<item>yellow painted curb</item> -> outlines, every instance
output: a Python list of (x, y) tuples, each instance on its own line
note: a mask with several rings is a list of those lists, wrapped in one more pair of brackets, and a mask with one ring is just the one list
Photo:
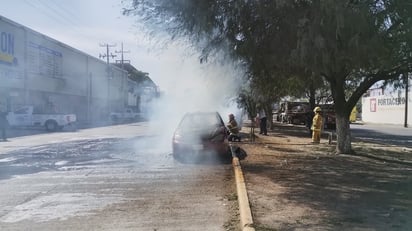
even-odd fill
[(253, 222), (251, 210), (249, 205), (249, 201), (247, 193), (246, 186), (244, 179), (243, 174), (241, 167), (240, 162), (238, 158), (234, 156), (232, 160), (232, 163), (234, 171), (236, 183), (238, 200), (239, 206), (240, 216), (241, 228), (242, 226), (242, 231), (256, 231), (253, 227)]

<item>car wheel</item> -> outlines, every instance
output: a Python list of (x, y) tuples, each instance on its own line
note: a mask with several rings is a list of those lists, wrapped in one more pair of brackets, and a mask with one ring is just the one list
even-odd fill
[(46, 122), (45, 126), (47, 131), (52, 132), (56, 131), (58, 127), (58, 123), (57, 125), (56, 121), (50, 120)]

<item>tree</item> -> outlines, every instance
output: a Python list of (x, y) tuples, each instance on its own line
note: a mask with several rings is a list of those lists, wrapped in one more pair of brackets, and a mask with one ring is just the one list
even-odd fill
[[(411, 68), (411, 39), (410, 41), (412, 8), (406, 1), (397, 0), (377, 1), (327, 1), (315, 0), (305, 11), (299, 32), (298, 45), (294, 52), (298, 65), (309, 67), (315, 72), (319, 74), (329, 83), (335, 105), (337, 120), (337, 132), (338, 140), (337, 153), (351, 153), (351, 141), (349, 125), (349, 116), (352, 109), (362, 95), (374, 84), (379, 81), (393, 79)], [(409, 26), (402, 26), (404, 22), (408, 22)], [(409, 16), (405, 12), (406, 8)], [(402, 10), (402, 14), (397, 13)]]
[(253, 92), (250, 88), (242, 88), (238, 96), (236, 102), (237, 100), (238, 105), (242, 106), (246, 111), (248, 115), (252, 122), (251, 131), (250, 129), (250, 134), (251, 142), (255, 140), (254, 132), (255, 124), (254, 118), (255, 118), (257, 114), (256, 108), (257, 102), (256, 104), (255, 98), (256, 98)]
[(134, 81), (139, 84), (143, 85), (145, 84), (150, 86), (151, 85), (155, 85), (154, 83), (149, 76), (149, 73), (138, 70), (134, 67), (128, 63), (126, 64), (115, 63), (114, 65), (120, 68), (122, 68), (128, 72), (128, 77), (129, 79)]
[[(201, 61), (207, 60), (211, 56), (222, 51), (230, 58), (240, 61), (250, 73), (249, 77), (256, 82), (267, 80), (281, 82), (295, 78), (307, 79), (318, 75), (328, 83), (335, 105), (337, 120), (337, 153), (352, 153), (349, 120), (350, 112), (365, 91), (378, 81), (394, 79), (403, 73), (410, 72), (412, 68), (412, 5), (409, 0), (297, 0), (293, 1), (275, 0), (233, 1), (205, 0), (201, 1), (179, 0), (134, 0), (131, 8), (124, 10), (125, 14), (138, 16), (154, 32), (167, 32), (171, 39), (180, 38), (187, 39), (202, 52)], [(257, 87), (263, 86), (257, 83)]]

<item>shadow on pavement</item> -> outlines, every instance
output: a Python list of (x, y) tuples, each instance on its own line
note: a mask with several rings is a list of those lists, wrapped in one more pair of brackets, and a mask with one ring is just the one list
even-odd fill
[[(293, 204), (302, 205), (322, 214), (324, 227), (335, 228), (340, 227), (344, 230), (351, 230), (351, 228), (367, 228), (373, 230), (407, 230), (412, 224), (410, 218), (412, 214), (412, 179), (410, 175), (410, 170), (399, 166), (378, 162), (360, 161), (356, 158), (341, 158), (322, 156), (317, 158), (301, 156), (294, 157), (289, 155), (287, 159), (287, 164), (282, 164), (281, 160), (259, 163), (248, 163), (243, 165), (246, 173), (253, 175), (257, 175), (271, 181), (283, 190), (272, 195), (277, 201), (288, 201)], [(286, 231), (290, 224), (283, 224)]]
[[(255, 224), (265, 230), (409, 230), (412, 225), (412, 181), (410, 165), (378, 160), (355, 155), (332, 155), (327, 150), (333, 146), (327, 145), (301, 147), (294, 138), (309, 138), (302, 128), (280, 125), (273, 130), (271, 136), (245, 146), (253, 150), (249, 158), (242, 162), (242, 169), (244, 170), (250, 193), (252, 211), (255, 215)], [(390, 135), (391, 139), (402, 139), (409, 137)], [(286, 139), (291, 139), (290, 143), (279, 143)], [(377, 140), (389, 144), (393, 141)], [(386, 135), (372, 133), (371, 136)], [(319, 148), (317, 152), (312, 151)]]

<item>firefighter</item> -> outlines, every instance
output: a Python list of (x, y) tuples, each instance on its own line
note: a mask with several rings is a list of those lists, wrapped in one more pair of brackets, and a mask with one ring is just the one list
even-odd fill
[(241, 139), (239, 133), (239, 129), (237, 123), (233, 114), (229, 114), (229, 121), (227, 125), (228, 131), (229, 129), (229, 135), (228, 140), (231, 141), (240, 141)]
[(322, 129), (323, 119), (321, 113), (321, 109), (320, 107), (316, 107), (314, 108), (315, 116), (313, 117), (311, 129), (312, 131), (312, 143), (319, 144), (320, 142), (321, 131)]

